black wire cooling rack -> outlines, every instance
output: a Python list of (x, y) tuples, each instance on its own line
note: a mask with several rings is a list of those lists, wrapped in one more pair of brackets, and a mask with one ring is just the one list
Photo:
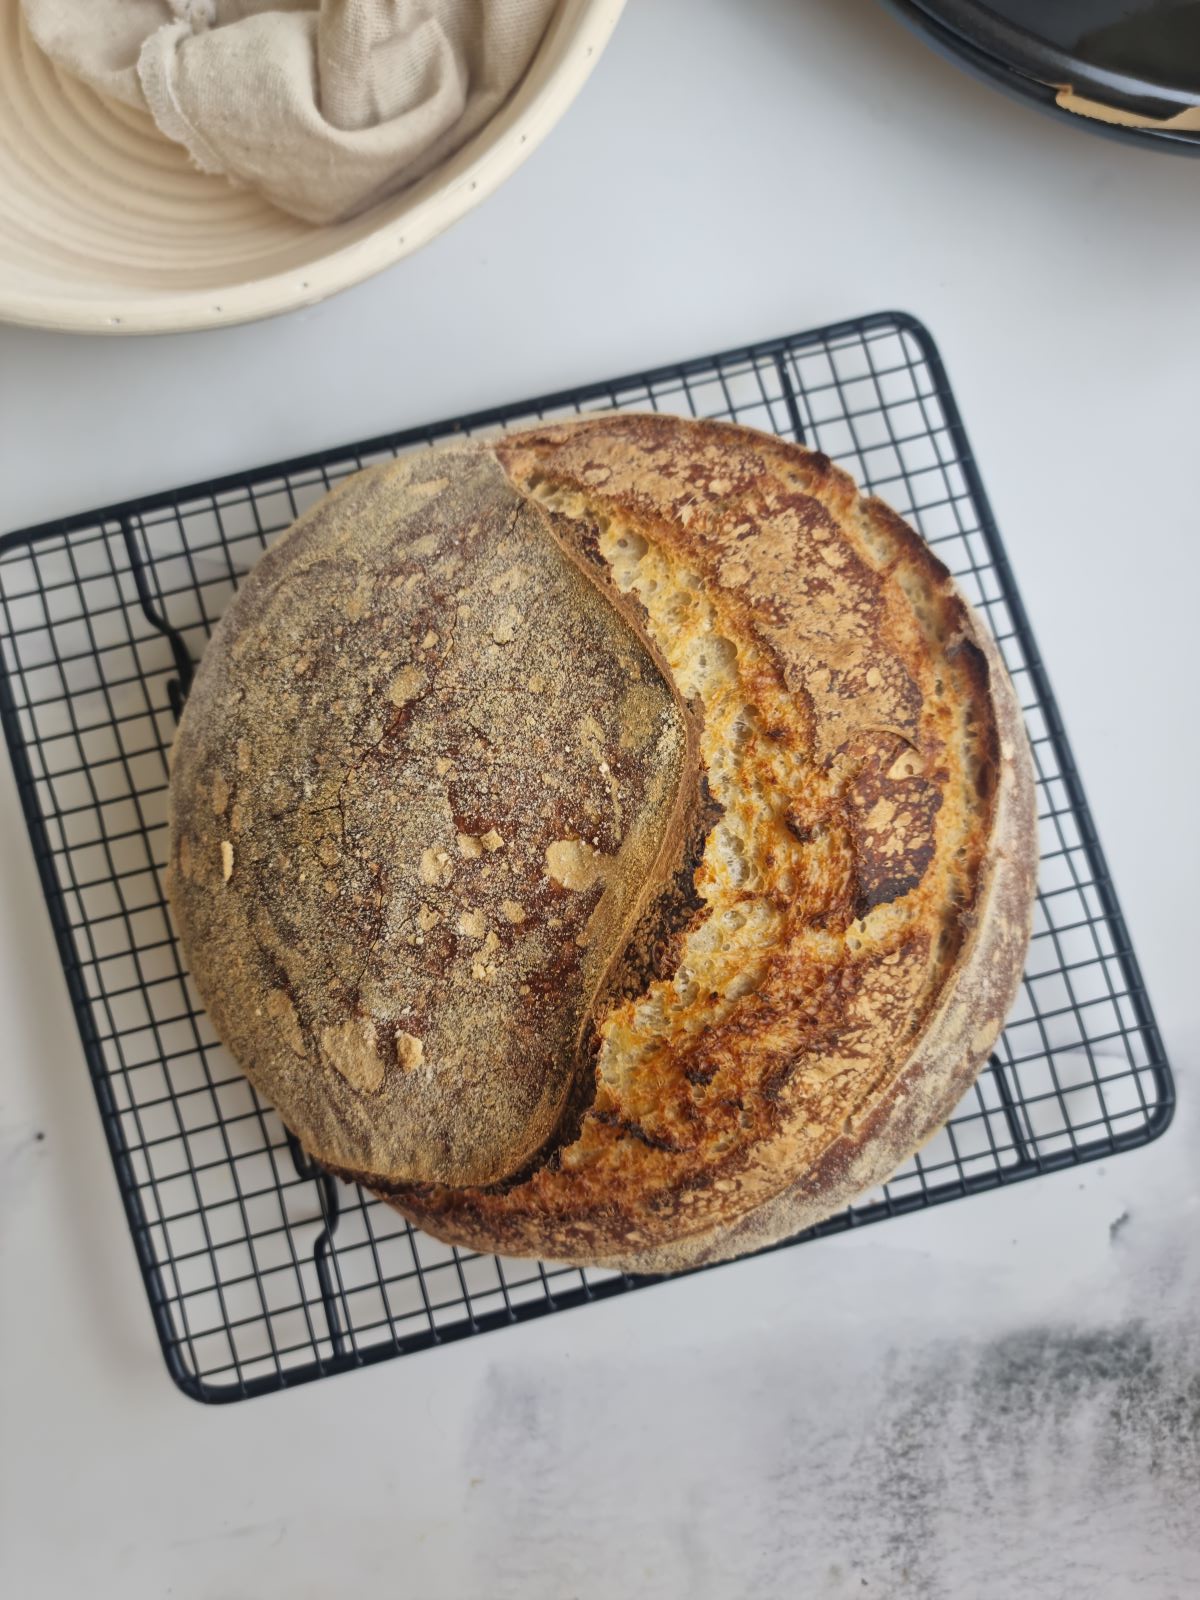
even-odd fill
[(887, 1185), (802, 1238), (866, 1224), (1142, 1145), (1166, 1129), (1174, 1103), (1169, 1069), (1074, 764), (936, 347), (912, 317), (887, 313), (385, 437), (9, 534), (0, 543), (0, 712), (54, 930), (158, 1334), (173, 1378), (193, 1398), (220, 1402), (271, 1391), (637, 1288), (650, 1280), (472, 1255), (432, 1241), (373, 1198), (314, 1169), (221, 1048), (185, 970), (166, 915), (160, 872), (166, 857), (166, 755), (195, 660), (238, 581), (268, 542), (338, 479), (370, 463), (456, 433), (469, 435), (600, 408), (648, 408), (738, 421), (802, 440), (835, 458), (914, 521), (990, 623), (1018, 687), (1039, 772), (1041, 871), (1034, 937), (1020, 997), (993, 1060), (944, 1131)]

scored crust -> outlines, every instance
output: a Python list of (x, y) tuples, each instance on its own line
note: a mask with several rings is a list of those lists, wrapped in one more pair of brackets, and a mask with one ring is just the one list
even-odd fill
[(1037, 856), (1031, 761), (1013, 690), (991, 639), (919, 536), (821, 456), (742, 428), (645, 415), (608, 415), (373, 469), (305, 517), (244, 584), (203, 661), (180, 728), (173, 766), (171, 900), (197, 982), (223, 1039), (317, 1160), (368, 1184), (438, 1237), (477, 1248), (648, 1271), (675, 1270), (768, 1244), (828, 1215), (889, 1174), (945, 1121), (989, 1054), (1019, 981), (1030, 925)]

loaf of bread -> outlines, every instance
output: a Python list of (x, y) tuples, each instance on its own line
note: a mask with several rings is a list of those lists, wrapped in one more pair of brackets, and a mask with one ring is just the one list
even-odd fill
[(771, 1243), (823, 1218), (888, 1176), (946, 1120), (991, 1051), (1020, 978), (1032, 915), (1037, 840), (1030, 755), (1011, 684), (991, 640), (923, 540), (821, 455), (738, 427), (651, 415), (609, 415), (409, 456), (350, 478), (265, 553), (216, 629), (196, 675), (173, 749), (169, 897), (194, 979), (223, 1041), (318, 1163), (370, 1187), (437, 1237), (474, 1248), (645, 1271), (677, 1270)]

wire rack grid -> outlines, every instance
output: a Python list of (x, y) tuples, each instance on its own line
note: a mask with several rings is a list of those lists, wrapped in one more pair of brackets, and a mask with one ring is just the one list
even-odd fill
[(474, 1255), (432, 1241), (374, 1198), (315, 1169), (220, 1046), (184, 967), (166, 912), (160, 873), (166, 857), (166, 756), (195, 662), (238, 581), (269, 542), (342, 476), (455, 433), (472, 435), (603, 408), (648, 408), (744, 422), (821, 448), (914, 521), (993, 628), (1022, 700), (1038, 769), (1042, 874), (1035, 927), (1023, 988), (995, 1056), (944, 1131), (884, 1187), (802, 1237), (827, 1235), (1142, 1145), (1165, 1130), (1173, 1108), (1172, 1079), (1083, 792), (937, 350), (923, 326), (904, 314), (885, 313), (370, 441), (7, 535), (0, 543), (0, 711), (46, 900), (156, 1326), (172, 1378), (193, 1398), (220, 1402), (272, 1391), (644, 1286), (646, 1278)]

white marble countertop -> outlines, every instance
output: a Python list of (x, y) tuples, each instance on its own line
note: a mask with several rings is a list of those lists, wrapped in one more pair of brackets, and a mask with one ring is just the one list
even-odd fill
[(184, 338), (101, 342), (0, 330), (0, 526), (9, 527), (347, 439), (890, 305), (921, 315), (941, 345), (1059, 698), (1178, 1080), (1182, 1108), (1169, 1135), (1146, 1150), (943, 1209), (244, 1405), (202, 1409), (173, 1390), (158, 1352), (6, 762), (0, 766), (0, 1577), (12, 1595), (296, 1599), (359, 1591), (424, 1600), (872, 1596), (1182, 1600), (1200, 1589), (1200, 1204), (1192, 1082), (1200, 1035), (1195, 907), (1200, 890), (1193, 622), (1200, 582), (1196, 473), (1200, 163), (1148, 155), (1055, 124), (958, 75), (873, 5), (830, 0), (636, 0), (582, 98), (544, 149), (493, 199), (418, 257), (328, 305), (268, 324)]

